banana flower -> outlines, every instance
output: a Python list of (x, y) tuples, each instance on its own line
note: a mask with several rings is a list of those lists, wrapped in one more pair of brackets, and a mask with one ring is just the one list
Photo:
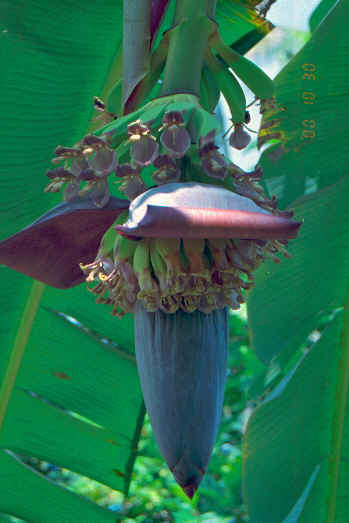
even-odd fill
[[(67, 288), (81, 283), (86, 275), (88, 281), (98, 280), (95, 292), (100, 302), (112, 305), (114, 314), (134, 313), (135, 337), (137, 364), (145, 402), (158, 446), (176, 480), (191, 499), (204, 476), (216, 438), (221, 416), (227, 367), (228, 333), (228, 307), (238, 308), (243, 300), (242, 290), (253, 286), (253, 272), (268, 255), (275, 259), (278, 252), (285, 254), (287, 240), (296, 236), (300, 223), (291, 219), (288, 213), (274, 214), (262, 208), (249, 198), (213, 185), (192, 182), (187, 183), (169, 183), (152, 188), (136, 197), (132, 202), (111, 197), (105, 208), (98, 207), (86, 196), (76, 197), (59, 205), (18, 233), (0, 243), (0, 262), (54, 287)], [(120, 218), (128, 209), (128, 218), (120, 224)], [(117, 239), (110, 249), (110, 234)]]

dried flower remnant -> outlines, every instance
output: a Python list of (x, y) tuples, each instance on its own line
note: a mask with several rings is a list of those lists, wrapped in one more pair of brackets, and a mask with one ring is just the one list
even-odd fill
[[(95, 261), (89, 264), (80, 264), (80, 268), (87, 276), (86, 281), (91, 282), (96, 280), (100, 282), (93, 288), (89, 288), (90, 291), (97, 295), (96, 303), (103, 303), (112, 306), (112, 315), (116, 315), (120, 317), (127, 312), (132, 311), (137, 299), (138, 283), (130, 263), (133, 257), (136, 247), (136, 242), (122, 237), (118, 237), (110, 230), (104, 235)], [(114, 257), (117, 257), (117, 263), (114, 262)]]
[[(79, 195), (89, 193), (92, 199), (97, 207), (104, 207), (109, 202), (110, 196), (109, 188), (107, 179), (119, 164), (114, 150), (109, 147), (108, 139), (108, 135), (101, 138), (93, 135), (87, 135), (75, 146), (70, 148), (59, 146), (55, 149), (56, 158), (52, 160), (55, 164), (64, 162), (64, 165), (52, 170), (48, 170), (46, 174), (52, 180), (45, 189), (45, 192), (59, 192), (65, 184), (64, 198), (67, 202)], [(81, 188), (81, 182), (85, 182), (85, 186)]]
[(152, 178), (157, 185), (179, 181), (181, 177), (181, 171), (175, 160), (174, 160), (169, 156), (165, 154), (160, 155), (154, 160), (153, 165), (157, 170), (152, 174)]
[(94, 98), (93, 106), (96, 111), (100, 114), (94, 118), (94, 122), (100, 120), (102, 125), (108, 123), (113, 120), (117, 119), (117, 116), (113, 113), (107, 111), (105, 103), (99, 98), (96, 95)]
[(156, 157), (158, 153), (158, 145), (155, 138), (151, 133), (149, 128), (139, 120), (138, 120), (128, 125), (128, 130), (129, 140), (131, 143), (130, 154), (133, 161), (141, 166), (150, 165)]
[(234, 148), (241, 150), (245, 148), (250, 142), (251, 141), (251, 137), (245, 130), (243, 124), (236, 124), (234, 128), (234, 132), (230, 135), (229, 140), (230, 145)]
[(158, 130), (162, 131), (160, 138), (161, 143), (168, 155), (174, 158), (182, 158), (190, 147), (191, 142), (191, 138), (189, 133), (185, 127), (184, 115), (179, 111), (167, 111), (162, 120), (162, 127)]
[(228, 175), (228, 165), (224, 155), (220, 153), (218, 149), (219, 149), (215, 143), (215, 131), (212, 131), (203, 137), (200, 137), (198, 145), (198, 149), (199, 155), (201, 162), (202, 167), (205, 173), (214, 178), (223, 179)]

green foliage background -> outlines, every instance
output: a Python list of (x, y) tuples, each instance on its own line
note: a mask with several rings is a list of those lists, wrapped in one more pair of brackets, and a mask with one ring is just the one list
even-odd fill
[[(291, 206), (304, 222), (299, 239), (291, 245), (292, 258), (277, 267), (267, 263), (257, 272), (257, 285), (248, 298), (249, 328), (255, 354), (249, 346), (246, 319), (233, 313), (230, 318), (231, 351), (222, 426), (210, 468), (196, 497), (189, 503), (165, 467), (152, 438), (137, 377), (133, 347), (132, 317), (115, 320), (88, 296), (83, 286), (63, 292), (48, 288), (1, 266), (0, 308), (7, 314), (0, 328), (0, 422), (0, 521), (12, 521), (15, 516), (29, 522), (181, 521), (247, 522), (246, 502), (251, 523), (344, 522), (348, 520), (347, 400), (349, 381), (349, 349), (348, 286), (349, 262), (348, 209), (349, 181), (346, 163), (348, 152), (348, 50), (347, 23), (349, 7), (345, 0), (323, 0), (309, 22), (313, 36), (276, 78), (277, 99), (285, 109), (265, 114), (259, 140), (269, 145), (262, 155), (266, 189), (279, 198), (282, 206)], [(0, 87), (4, 125), (0, 127), (1, 239), (9, 236), (38, 217), (58, 200), (43, 194), (44, 173), (56, 144), (72, 145), (87, 131), (91, 117), (93, 95), (101, 96), (117, 81), (121, 38), (121, 1), (101, 1), (74, 3), (67, 0), (47, 4), (38, 0), (6, 2), (0, 16), (0, 47), (3, 78)], [(268, 31), (268, 26), (255, 18), (248, 6), (257, 2), (218, 1), (218, 18), (225, 41), (244, 53)]]

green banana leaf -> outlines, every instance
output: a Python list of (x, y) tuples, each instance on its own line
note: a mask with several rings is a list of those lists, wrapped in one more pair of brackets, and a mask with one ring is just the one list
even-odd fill
[(311, 32), (314, 32), (315, 30), (326, 17), (329, 12), (338, 1), (339, 0), (321, 0), (319, 4), (316, 8), (311, 15), (309, 20), (309, 24)]
[(348, 11), (348, 4), (340, 0), (306, 45), (288, 64), (275, 79), (278, 108), (267, 113), (263, 120), (258, 143), (263, 144), (271, 140), (279, 143), (273, 143), (271, 147), (263, 153), (261, 163), (264, 169), (267, 188), (279, 198), (281, 206), (286, 206), (305, 193), (328, 185), (339, 179), (346, 173), (348, 145), (346, 138), (348, 130), (347, 103), (349, 72), (347, 65), (348, 48), (347, 43), (346, 18)]
[[(346, 2), (339, 1), (297, 56), (289, 63), (277, 78), (277, 97), (286, 110), (267, 114), (263, 123), (266, 137), (273, 138), (272, 144), (263, 154), (262, 161), (267, 179), (267, 187), (293, 209), (297, 218), (304, 220), (298, 239), (290, 247), (291, 259), (283, 261), (276, 271), (272, 263), (267, 264), (256, 274), (256, 285), (248, 299), (249, 325), (253, 344), (260, 359), (278, 376), (272, 388), (266, 375), (267, 395), (250, 417), (244, 440), (244, 493), (252, 523), (313, 522), (343, 522), (348, 520), (348, 486), (347, 437), (349, 417), (347, 411), (349, 355), (349, 242), (348, 221), (349, 176), (346, 161), (349, 150), (347, 110), (349, 53), (346, 24), (349, 8)], [(273, 131), (266, 123), (278, 119)], [(313, 92), (315, 97), (303, 96), (304, 92)], [(310, 126), (304, 124), (305, 120), (315, 122)], [(314, 74), (314, 78), (307, 76), (305, 72)], [(315, 101), (309, 105), (303, 101)]]
[[(0, 328), (0, 512), (13, 515), (35, 523), (115, 521), (115, 515), (39, 475), (19, 460), (18, 456), (35, 457), (87, 476), (127, 494), (145, 411), (135, 364), (132, 316), (128, 315), (121, 319), (114, 319), (103, 305), (96, 306), (84, 285), (63, 291), (47, 287), (0, 265), (1, 283), (0, 301), (3, 318)], [(122, 20), (122, 0), (68, 3), (56, 0), (49, 3), (39, 0), (17, 0), (3, 3), (0, 16), (0, 42), (2, 78), (0, 89), (2, 124), (0, 132), (1, 153), (0, 172), (1, 194), (0, 238), (4, 239), (30, 223), (59, 201), (59, 197), (44, 195), (45, 173), (57, 144), (72, 145), (86, 133), (93, 115), (92, 102), (95, 95), (103, 97), (119, 79)], [(254, 42), (269, 30), (248, 8), (237, 6), (239, 17), (234, 19), (235, 7), (231, 2), (220, 0), (218, 12), (224, 39), (231, 44), (250, 34)]]

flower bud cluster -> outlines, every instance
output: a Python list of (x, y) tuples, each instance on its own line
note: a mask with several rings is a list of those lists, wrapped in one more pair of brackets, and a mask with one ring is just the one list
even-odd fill
[[(116, 177), (119, 189), (131, 202), (147, 190), (146, 180), (149, 172), (155, 185), (193, 181), (197, 184), (197, 176), (207, 175), (227, 187), (226, 193), (231, 195), (232, 183), (237, 194), (252, 201), (260, 208), (260, 212), (288, 218), (292, 217), (292, 211), (278, 211), (276, 198), (267, 196), (259, 183), (262, 177), (262, 169), (258, 166), (251, 172), (245, 172), (226, 158), (215, 144), (217, 129), (215, 119), (187, 96), (182, 102), (181, 110), (165, 110), (157, 100), (146, 115), (132, 122), (129, 116), (121, 117), (122, 123), (111, 124), (101, 136), (87, 135), (73, 147), (56, 147), (53, 163), (59, 165), (46, 173), (50, 180), (46, 192), (59, 192), (64, 185), (64, 196), (67, 201), (87, 192), (97, 206), (104, 207), (110, 199), (108, 179), (111, 174)], [(183, 232), (175, 238), (137, 238), (122, 237), (111, 227), (104, 236), (95, 262), (80, 265), (88, 282), (98, 283), (91, 290), (97, 297), (96, 302), (112, 305), (112, 314), (120, 316), (132, 311), (137, 300), (141, 300), (148, 311), (160, 310), (172, 314), (180, 309), (186, 312), (201, 311), (206, 313), (228, 306), (236, 310), (244, 300), (243, 292), (254, 284), (253, 272), (267, 256), (279, 264), (279, 254), (288, 257), (286, 240), (228, 239), (216, 238), (212, 234), (205, 238), (183, 238)], [(250, 139), (242, 125), (236, 125), (230, 139), (231, 144), (239, 149), (245, 147)], [(98, 110), (104, 114), (106, 108), (98, 106)], [(191, 133), (195, 138), (193, 146)]]
[[(108, 145), (108, 134), (100, 138), (93, 135), (86, 135), (84, 139), (72, 148), (59, 146), (55, 150), (56, 157), (51, 162), (58, 164), (64, 162), (64, 166), (60, 166), (54, 169), (46, 171), (46, 174), (51, 181), (45, 189), (45, 192), (59, 192), (65, 184), (64, 197), (68, 202), (78, 195), (88, 191), (95, 204), (99, 207), (104, 207), (108, 202), (110, 198), (110, 194), (107, 179), (110, 174), (115, 171), (118, 164), (117, 158), (115, 153)], [(81, 189), (81, 183), (85, 184), (83, 189)]]
[[(56, 169), (48, 170), (46, 174), (50, 180), (44, 192), (59, 192), (65, 185), (64, 198), (68, 201), (88, 191), (97, 205), (103, 207), (108, 203), (110, 195), (107, 178), (113, 173), (119, 180), (119, 190), (125, 194), (127, 198), (131, 200), (146, 190), (146, 186), (141, 176), (142, 168), (152, 165), (155, 169), (152, 176), (155, 183), (159, 185), (180, 180), (181, 173), (179, 161), (187, 152), (191, 144), (191, 137), (185, 126), (183, 113), (179, 111), (166, 111), (162, 119), (162, 124), (156, 133), (160, 136), (159, 144), (157, 139), (152, 133), (150, 127), (138, 119), (127, 126), (127, 132), (128, 136), (125, 143), (128, 149), (129, 162), (119, 164), (116, 152), (111, 146), (112, 133), (105, 133), (100, 136), (88, 135), (80, 142), (73, 147), (66, 147), (58, 146), (55, 151), (56, 157), (51, 161), (55, 164), (61, 164)], [(81, 188), (82, 183), (86, 184)]]
[(180, 309), (186, 312), (192, 312), (196, 310), (207, 313), (228, 306), (236, 310), (244, 300), (243, 291), (251, 288), (254, 282), (253, 271), (259, 267), (266, 257), (272, 258), (276, 263), (280, 261), (276, 254), (281, 253), (288, 257), (284, 244), (288, 242), (233, 239), (148, 239), (132, 240), (115, 234), (115, 244), (113, 249), (100, 249), (96, 259), (93, 263), (81, 266), (88, 282), (96, 281), (98, 285), (90, 290), (97, 295), (96, 302), (111, 305), (113, 315), (121, 316), (132, 311), (137, 300), (141, 300), (146, 309), (151, 312), (158, 310), (168, 313), (174, 313)]
[[(191, 135), (186, 127), (186, 110), (181, 110), (165, 110), (162, 114), (160, 127), (153, 130), (155, 120), (150, 120), (146, 123), (139, 119), (127, 124), (125, 129), (127, 134), (116, 147), (112, 130), (105, 132), (100, 136), (88, 135), (80, 142), (73, 147), (57, 147), (55, 151), (56, 157), (52, 161), (60, 166), (46, 173), (50, 180), (45, 192), (59, 192), (65, 185), (64, 198), (68, 200), (88, 192), (97, 206), (103, 207), (108, 203), (110, 196), (108, 181), (110, 174), (116, 176), (118, 188), (131, 201), (148, 189), (143, 174), (144, 169), (151, 167), (151, 176), (154, 184), (159, 185), (181, 181), (184, 172), (182, 160), (187, 154), (190, 163), (199, 161), (201, 169), (208, 176), (222, 181), (233, 176), (236, 193), (252, 198), (260, 206), (273, 212), (276, 208), (276, 201), (267, 199), (262, 188), (256, 184), (262, 175), (259, 167), (251, 173), (245, 173), (226, 158), (219, 150), (215, 142), (217, 129), (212, 129), (205, 135), (198, 135), (197, 145), (192, 147)], [(246, 145), (249, 137), (245, 132), (243, 126), (236, 126), (235, 130), (229, 139), (239, 148)], [(200, 117), (204, 118), (209, 116), (201, 109)], [(187, 168), (185, 176), (189, 181), (191, 175)], [(198, 134), (194, 124), (194, 134)]]

